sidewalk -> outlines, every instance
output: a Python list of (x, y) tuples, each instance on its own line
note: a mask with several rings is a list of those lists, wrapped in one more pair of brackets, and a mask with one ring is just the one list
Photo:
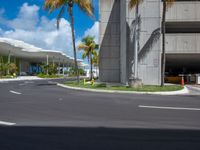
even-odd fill
[(13, 81), (18, 81), (31, 80), (41, 80), (43, 79), (36, 76), (18, 76), (20, 77), (6, 79), (0, 79), (0, 82), (4, 82)]
[(200, 95), (200, 85), (186, 85), (186, 86), (188, 89), (190, 94)]

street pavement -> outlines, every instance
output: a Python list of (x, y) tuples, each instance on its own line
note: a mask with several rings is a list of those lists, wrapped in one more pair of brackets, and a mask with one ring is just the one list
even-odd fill
[(17, 149), (57, 150), (64, 149), (103, 149), (101, 150), (136, 149), (140, 150), (147, 149), (173, 149), (180, 150), (185, 149), (200, 150), (200, 95), (194, 95), (165, 96), (153, 95), (121, 94), (98, 93), (79, 91), (62, 88), (57, 86), (55, 82), (64, 82), (64, 80), (44, 80), (38, 81), (24, 81), (0, 83), (0, 149), (4, 150)]

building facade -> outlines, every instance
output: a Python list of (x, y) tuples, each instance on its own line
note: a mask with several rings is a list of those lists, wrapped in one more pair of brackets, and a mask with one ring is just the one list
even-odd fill
[[(135, 9), (130, 9), (128, 5), (129, 0), (100, 0), (100, 54), (100, 80), (106, 82), (118, 82), (126, 84), (131, 75), (134, 71), (134, 41), (135, 13)], [(176, 76), (180, 74), (193, 74), (200, 73), (200, 19), (200, 10), (198, 9), (200, 5), (200, 1), (192, 1), (181, 0), (174, 2), (172, 7), (168, 8), (166, 16), (166, 75), (172, 75)], [(155, 85), (159, 85), (161, 81), (161, 62), (162, 46), (161, 29), (162, 13), (162, 1), (158, 0), (143, 0), (139, 7), (139, 41), (138, 64), (138, 75), (144, 84)]]
[[(58, 74), (63, 73), (64, 75), (64, 69), (74, 66), (74, 59), (71, 57), (60, 51), (52, 50), (45, 50), (26, 43), (22, 41), (14, 40), (15, 39), (1, 38), (0, 36), (0, 67), (2, 63), (3, 64), (8, 64), (12, 63), (16, 64), (16, 65), (18, 69), (18, 75), (35, 75), (42, 72), (41, 64), (49, 65), (50, 64), (54, 64), (56, 65), (58, 70)], [(81, 67), (85, 64), (82, 62), (83, 61), (78, 59), (78, 63), (79, 67)]]

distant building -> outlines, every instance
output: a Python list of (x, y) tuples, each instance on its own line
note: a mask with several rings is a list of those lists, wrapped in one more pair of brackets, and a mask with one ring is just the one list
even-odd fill
[[(133, 34), (135, 14), (135, 10), (130, 10), (128, 6), (129, 0), (100, 0), (100, 67), (100, 80), (108, 82), (120, 82), (126, 84), (131, 74), (132, 70), (134, 70), (133, 66), (134, 50), (134, 34)], [(193, 74), (200, 73), (200, 1), (179, 0), (174, 2), (174, 5), (167, 10), (166, 27), (166, 74), (176, 76), (181, 73), (188, 74)], [(162, 42), (161, 35), (159, 38), (162, 16), (162, 0), (143, 0), (139, 7), (140, 22), (139, 41), (139, 56), (138, 73), (144, 84), (157, 85), (161, 83), (161, 56)]]
[[(0, 38), (0, 55), (5, 63), (16, 63), (19, 71), (19, 75), (23, 75), (28, 74), (26, 75), (31, 75), (39, 73), (42, 71), (40, 65), (42, 63), (47, 64), (54, 63), (58, 65), (59, 70), (66, 69), (66, 67), (70, 67), (74, 65), (74, 60), (72, 57), (68, 56), (62, 52), (53, 50), (44, 50), (40, 48), (38, 48), (32, 45), (16, 40), (4, 38)], [(78, 60), (78, 62), (79, 66), (83, 66), (82, 60)], [(60, 72), (61, 71), (57, 72), (60, 73)]]

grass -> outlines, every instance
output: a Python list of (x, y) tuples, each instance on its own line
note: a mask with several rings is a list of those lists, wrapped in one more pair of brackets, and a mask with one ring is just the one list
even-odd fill
[(51, 75), (41, 74), (36, 75), (41, 78), (63, 78), (63, 75)]
[(7, 79), (14, 78), (14, 76), (12, 75), (7, 75), (5, 76), (0, 76), (0, 79)]
[(82, 80), (79, 85), (76, 81), (71, 81), (69, 82), (64, 83), (68, 86), (84, 88), (96, 89), (105, 90), (113, 90), (126, 91), (130, 91), (147, 92), (156, 92), (173, 91), (177, 91), (183, 89), (180, 85), (167, 85), (163, 87), (154, 85), (145, 85), (141, 88), (132, 88), (124, 86), (112, 86), (107, 87), (106, 84), (96, 84), (92, 86), (93, 85), (88, 84), (84, 85)]

